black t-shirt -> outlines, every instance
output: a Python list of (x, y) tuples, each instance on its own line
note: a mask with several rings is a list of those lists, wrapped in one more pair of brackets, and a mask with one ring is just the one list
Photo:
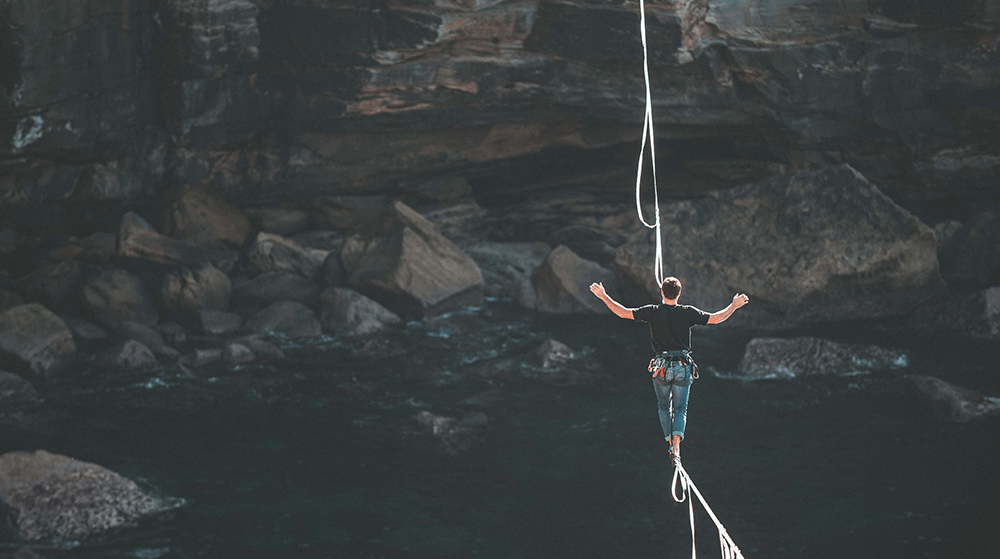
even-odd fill
[(694, 325), (708, 325), (709, 314), (693, 306), (660, 304), (658, 305), (647, 305), (634, 310), (632, 315), (635, 320), (645, 322), (649, 325), (653, 350), (657, 352), (676, 350), (691, 349), (691, 340), (690, 327)]

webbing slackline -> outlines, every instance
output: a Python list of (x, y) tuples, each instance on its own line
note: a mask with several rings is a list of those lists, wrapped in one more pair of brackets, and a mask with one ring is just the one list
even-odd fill
[[(689, 514), (692, 537), (692, 559), (696, 559), (694, 512), (692, 493), (697, 497), (717, 527), (719, 534), (720, 548), (722, 559), (744, 559), (743, 555), (722, 524), (718, 519), (700, 492), (691, 480), (689, 475), (683, 467), (679, 458), (674, 457), (673, 461), (675, 469), (671, 487), (671, 495), (676, 502), (681, 503), (687, 500), (689, 507)], [(678, 481), (681, 488), (681, 496), (677, 495)]]
[[(636, 205), (639, 218), (644, 226), (655, 230), (654, 276), (658, 286), (662, 284), (664, 277), (662, 254), (661, 224), (659, 206), (655, 159), (655, 138), (653, 121), (651, 87), (649, 73), (644, 0), (639, 0), (641, 40), (643, 52), (643, 67), (645, 86), (645, 110), (641, 145), (636, 180)], [(696, 496), (717, 527), (719, 535), (721, 555), (723, 559), (744, 559), (743, 555), (714, 513), (683, 467), (679, 458), (674, 457), (673, 462), (675, 469), (671, 489), (671, 495), (676, 502), (681, 503), (687, 500), (689, 507), (689, 514), (692, 537), (692, 559), (696, 559), (694, 508), (692, 494)], [(640, 198), (640, 190), (644, 157), (647, 137), (650, 149), (654, 202), (654, 223), (647, 223), (643, 215)], [(676, 494), (678, 483), (681, 488), (681, 495)]]

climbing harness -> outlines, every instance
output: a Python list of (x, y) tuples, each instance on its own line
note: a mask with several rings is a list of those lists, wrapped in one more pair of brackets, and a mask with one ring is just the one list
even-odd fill
[[(639, 0), (641, 41), (643, 52), (643, 67), (645, 86), (645, 108), (641, 147), (639, 156), (636, 180), (636, 208), (641, 223), (646, 227), (655, 230), (654, 276), (658, 285), (662, 284), (664, 277), (662, 254), (662, 241), (655, 159), (655, 138), (652, 111), (652, 102), (646, 31), (645, 6), (644, 0)], [(696, 496), (717, 526), (719, 536), (722, 559), (744, 559), (743, 555), (714, 513), (683, 467), (679, 457), (672, 454), (672, 459), (675, 469), (672, 482), (671, 495), (677, 503), (688, 502), (692, 539), (692, 559), (696, 559), (694, 511), (692, 495)], [(649, 143), (652, 175), (654, 206), (654, 223), (648, 223), (643, 216), (640, 197), (640, 190), (647, 137)], [(698, 378), (696, 365), (687, 350), (681, 352), (662, 352), (650, 362), (649, 370), (653, 375), (653, 379), (662, 383), (665, 368), (672, 361), (688, 362), (692, 367), (692, 379)], [(681, 495), (677, 495), (678, 484), (681, 489)]]
[[(729, 535), (693, 482), (681, 463), (680, 458), (676, 456), (671, 456), (675, 467), (671, 489), (671, 497), (680, 504), (687, 500), (689, 507), (689, 514), (692, 537), (692, 559), (696, 559), (694, 510), (692, 494), (697, 497), (710, 517), (716, 525), (719, 533), (721, 555), (723, 559), (745, 559), (738, 547)], [(681, 489), (681, 493), (679, 497), (677, 491), (678, 483)]]
[[(657, 286), (661, 285), (664, 278), (662, 255), (662, 246), (655, 159), (655, 138), (653, 124), (651, 88), (649, 75), (644, 0), (640, 0), (640, 14), (641, 40), (643, 52), (643, 65), (645, 85), (645, 111), (641, 145), (638, 163), (636, 182), (636, 204), (638, 216), (644, 227), (655, 229), (655, 242), (654, 275)], [(650, 148), (654, 202), (654, 223), (647, 223), (643, 215), (640, 199), (640, 189), (647, 134)]]
[(672, 363), (680, 363), (691, 367), (692, 373), (691, 377), (693, 381), (699, 378), (698, 367), (693, 359), (689, 350), (670, 350), (672, 351), (659, 352), (649, 363), (648, 370), (652, 375), (652, 379), (658, 384), (665, 387), (668, 383), (665, 380), (665, 376), (666, 368)]
[(657, 353), (655, 357), (651, 360), (648, 367), (648, 371), (652, 373), (653, 378), (658, 384), (665, 385), (663, 381), (666, 367), (675, 362), (692, 367), (692, 380), (699, 379), (698, 367), (691, 355), (690, 350), (671, 350)]

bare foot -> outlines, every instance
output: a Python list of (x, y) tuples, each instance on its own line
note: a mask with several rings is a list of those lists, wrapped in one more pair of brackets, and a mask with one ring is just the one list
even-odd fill
[(680, 447), (681, 437), (678, 435), (672, 435), (671, 440), (671, 454), (680, 459)]

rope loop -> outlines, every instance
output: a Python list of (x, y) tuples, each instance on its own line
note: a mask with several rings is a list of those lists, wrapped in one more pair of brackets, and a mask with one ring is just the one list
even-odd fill
[[(662, 257), (660, 215), (656, 169), (655, 142), (655, 137), (653, 121), (652, 102), (646, 31), (645, 5), (644, 0), (639, 0), (640, 8), (640, 22), (641, 40), (643, 52), (643, 66), (645, 89), (645, 106), (642, 136), (636, 179), (636, 205), (639, 219), (644, 226), (655, 230), (655, 242), (654, 275), (658, 288), (662, 283), (664, 277)], [(654, 201), (654, 222), (650, 223), (646, 221), (643, 215), (640, 198), (640, 190), (647, 137), (650, 148)]]
[[(689, 507), (689, 514), (692, 537), (692, 559), (696, 559), (694, 506), (692, 494), (698, 499), (715, 524), (719, 534), (721, 559), (744, 559), (741, 552), (699, 491), (682, 465), (679, 458), (674, 457), (673, 461), (675, 468), (671, 486), (671, 495), (676, 502), (681, 503), (687, 500)], [(681, 489), (680, 497), (676, 492), (679, 485)]]

